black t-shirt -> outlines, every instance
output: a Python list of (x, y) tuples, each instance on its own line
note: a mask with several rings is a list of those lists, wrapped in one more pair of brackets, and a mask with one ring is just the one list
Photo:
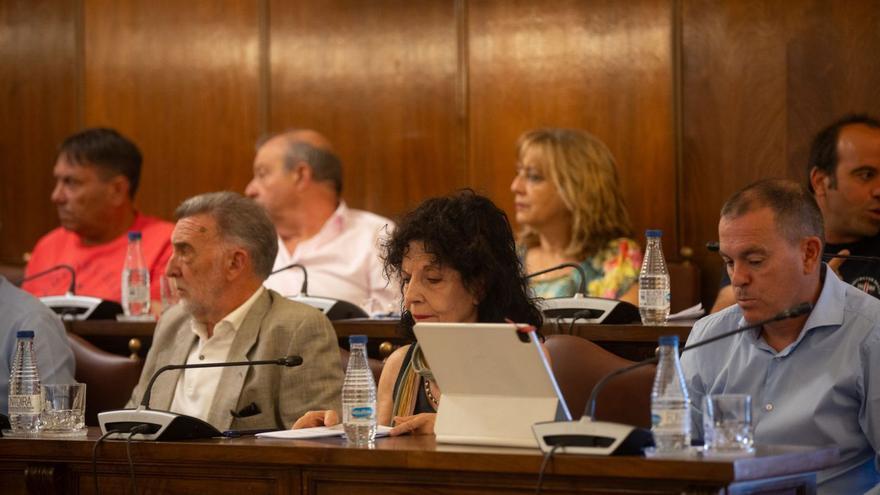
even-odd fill
[[(843, 280), (875, 297), (880, 299), (880, 261), (846, 260), (840, 265), (838, 271)], [(876, 236), (863, 239), (854, 243), (838, 244), (826, 244), (824, 253), (835, 254), (844, 249), (849, 250), (851, 255), (880, 257), (880, 233)]]
[[(880, 261), (846, 260), (840, 266), (838, 272), (844, 281), (860, 289), (876, 298), (880, 299)], [(859, 256), (869, 256), (880, 257), (880, 234), (873, 237), (865, 238), (857, 242), (842, 244), (826, 244), (824, 252), (828, 254), (835, 254), (844, 249), (850, 250), (850, 255)], [(720, 284), (721, 289), (731, 284), (725, 269)]]

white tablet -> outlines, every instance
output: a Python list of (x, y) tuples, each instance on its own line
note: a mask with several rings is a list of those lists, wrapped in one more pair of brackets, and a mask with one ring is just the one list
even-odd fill
[(435, 425), (437, 442), (538, 448), (531, 426), (537, 422), (572, 419), (535, 332), (521, 333), (514, 324), (442, 323), (417, 323), (413, 329), (442, 394)]

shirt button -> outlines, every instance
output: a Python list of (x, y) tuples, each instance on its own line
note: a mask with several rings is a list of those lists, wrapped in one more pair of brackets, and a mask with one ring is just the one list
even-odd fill
[(205, 356), (203, 355), (199, 355), (198, 358), (200, 360), (204, 360), (205, 358)]
[(769, 412), (773, 410), (774, 407), (772, 403), (767, 403), (764, 407), (765, 410)]

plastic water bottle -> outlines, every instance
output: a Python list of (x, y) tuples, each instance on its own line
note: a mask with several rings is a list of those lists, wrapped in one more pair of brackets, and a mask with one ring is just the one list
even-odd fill
[(373, 442), (376, 434), (377, 424), (376, 408), (377, 402), (376, 387), (371, 370), (368, 363), (366, 347), (367, 339), (366, 335), (351, 335), (349, 339), (350, 347), (350, 355), (342, 390), (343, 423), (347, 440), (351, 443), (361, 445)]
[(123, 310), (126, 316), (142, 316), (149, 314), (150, 302), (150, 279), (149, 270), (146, 268), (141, 249), (141, 232), (131, 231), (128, 235), (128, 247), (122, 273), (121, 285), (122, 291), (121, 297)]
[(652, 391), (651, 402), (652, 432), (654, 437), (656, 452), (671, 452), (687, 450), (690, 446), (691, 434), (690, 402), (681, 368), (678, 350), (678, 336), (661, 336), (659, 340), (659, 359)]
[(34, 331), (18, 331), (16, 335), (17, 341), (9, 382), (8, 410), (12, 431), (18, 433), (37, 433), (40, 429), (40, 415), (42, 408), (42, 392), (41, 385), (34, 348)]
[(647, 246), (639, 277), (639, 309), (642, 325), (665, 325), (670, 311), (670, 286), (668, 272), (662, 249), (661, 240), (662, 230), (646, 230)]

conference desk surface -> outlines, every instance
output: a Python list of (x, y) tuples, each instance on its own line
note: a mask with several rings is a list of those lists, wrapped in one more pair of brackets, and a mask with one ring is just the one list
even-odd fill
[[(439, 445), (431, 435), (377, 439), (373, 449), (348, 447), (342, 439), (300, 440), (269, 440), (250, 437), (179, 442), (132, 442), (131, 451), (139, 493), (284, 494), (339, 494), (348, 493), (389, 495), (406, 493), (471, 494), (534, 493), (542, 458), (539, 450)], [(731, 460), (661, 460), (638, 457), (607, 457), (556, 455), (547, 466), (542, 493), (670, 493), (716, 494), (721, 493), (787, 493), (810, 494), (815, 492), (815, 472), (838, 461), (837, 448), (817, 449), (778, 446), (757, 449), (756, 456)], [(0, 493), (92, 493), (92, 448), (100, 432), (93, 427), (85, 439), (0, 439)], [(97, 471), (102, 494), (130, 493), (125, 441), (107, 441), (98, 448)]]
[[(691, 325), (686, 323), (663, 326), (645, 326), (638, 324), (625, 324), (607, 325), (578, 323), (570, 328), (568, 324), (557, 324), (548, 320), (542, 328), (544, 335), (563, 333), (570, 333), (594, 342), (614, 353), (631, 360), (639, 360), (653, 355), (660, 335), (678, 335), (680, 342), (685, 342), (691, 329)], [(142, 339), (143, 345), (140, 355), (144, 357), (150, 345), (155, 325), (153, 322), (120, 322), (109, 320), (92, 320), (90, 321), (70, 321), (65, 323), (68, 330), (95, 342), (100, 347), (108, 347), (100, 344), (117, 340), (115, 349), (111, 346), (107, 349), (121, 354), (127, 354), (126, 346), (130, 338)], [(346, 345), (348, 337), (355, 334), (365, 334), (377, 347), (382, 343), (388, 343), (384, 354), (390, 353), (390, 347), (406, 342), (398, 329), (398, 320), (351, 319), (334, 321), (333, 325), (341, 342)]]

